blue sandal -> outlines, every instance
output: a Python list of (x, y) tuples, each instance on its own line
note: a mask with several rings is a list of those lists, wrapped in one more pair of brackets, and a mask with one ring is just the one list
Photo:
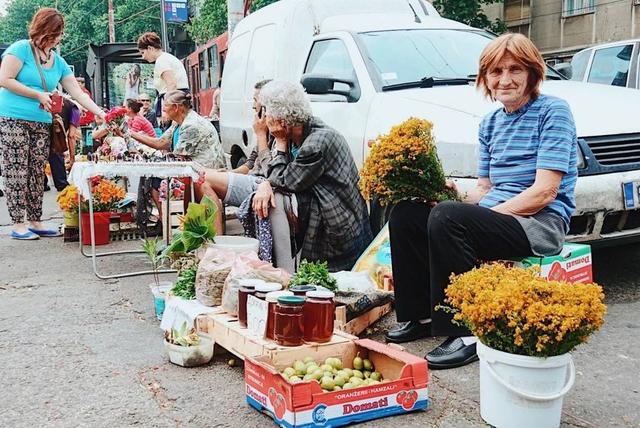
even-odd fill
[(22, 234), (15, 231), (12, 231), (10, 235), (12, 239), (21, 240), (35, 240), (39, 239), (39, 235), (31, 231)]
[(61, 236), (61, 234), (58, 230), (50, 229), (40, 229), (42, 230), (32, 228), (28, 228), (28, 230), (34, 234), (38, 235), (40, 237), (57, 237)]

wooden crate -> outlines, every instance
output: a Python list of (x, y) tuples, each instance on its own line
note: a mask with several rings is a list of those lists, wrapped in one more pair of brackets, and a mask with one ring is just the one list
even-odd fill
[[(167, 241), (168, 237), (173, 235), (174, 232), (178, 230), (180, 223), (178, 216), (180, 215), (184, 215), (184, 200), (162, 200), (163, 217), (162, 222), (163, 240)], [(166, 224), (166, 215), (167, 209), (169, 212), (170, 226)]]
[(336, 306), (335, 328), (348, 334), (353, 335), (358, 335), (364, 331), (368, 327), (373, 324), (387, 314), (392, 310), (392, 303), (390, 302), (384, 305), (375, 307), (367, 312), (347, 322), (346, 307), (344, 306)]
[(79, 228), (77, 227), (64, 226), (63, 231), (63, 242), (78, 242), (79, 240)]
[(196, 319), (196, 330), (200, 333), (212, 338), (216, 347), (221, 347), (242, 359), (249, 356), (267, 356), (274, 359), (278, 354), (298, 353), (302, 357), (318, 353), (321, 348), (342, 343), (350, 342), (358, 338), (336, 330), (330, 342), (319, 344), (305, 344), (295, 347), (281, 346), (272, 341), (250, 335), (248, 329), (240, 327), (236, 316), (225, 313), (214, 313), (200, 316)]

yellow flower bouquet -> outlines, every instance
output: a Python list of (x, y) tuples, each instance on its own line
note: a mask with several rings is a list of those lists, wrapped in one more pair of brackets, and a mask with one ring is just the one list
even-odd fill
[[(125, 190), (121, 187), (117, 185), (112, 181), (101, 177), (93, 177), (91, 180), (91, 184), (93, 196), (93, 208), (94, 212), (109, 212), (115, 210), (117, 204), (125, 198), (126, 194)], [(82, 198), (82, 210), (86, 212), (89, 210), (88, 201)]]
[(537, 357), (547, 357), (565, 354), (587, 340), (588, 336), (602, 326), (606, 309), (602, 287), (594, 283), (570, 283), (547, 280), (539, 276), (536, 268), (510, 268), (498, 263), (482, 266), (460, 275), (452, 275), (450, 284), (446, 290), (446, 306), (438, 307), (454, 314), (454, 323), (465, 325), (486, 346), (507, 353)]
[(412, 117), (399, 125), (392, 128), (388, 134), (380, 136), (372, 143), (371, 151), (365, 162), (360, 174), (360, 188), (365, 198), (369, 199), (376, 194), (382, 205), (392, 204), (407, 199), (417, 200), (425, 202), (451, 200), (457, 199), (457, 195), (450, 189), (445, 187), (446, 180), (443, 169), (438, 157), (432, 133), (432, 122)]
[(77, 212), (80, 199), (79, 198), (78, 188), (74, 185), (70, 185), (63, 189), (57, 196), (57, 201), (59, 206), (62, 211), (67, 212)]

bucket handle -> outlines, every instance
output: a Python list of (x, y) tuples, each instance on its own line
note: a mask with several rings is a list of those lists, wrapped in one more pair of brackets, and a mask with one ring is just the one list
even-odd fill
[(506, 389), (520, 397), (528, 400), (540, 402), (552, 401), (561, 398), (568, 393), (573, 386), (575, 381), (575, 366), (571, 358), (569, 361), (569, 378), (566, 384), (561, 391), (552, 395), (544, 395), (532, 394), (518, 390), (509, 384), (496, 373), (491, 362), (487, 361), (486, 362), (488, 370), (491, 376)]

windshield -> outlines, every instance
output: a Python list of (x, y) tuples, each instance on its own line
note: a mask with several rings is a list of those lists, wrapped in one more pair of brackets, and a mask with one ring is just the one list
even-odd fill
[[(429, 30), (414, 29), (408, 30), (381, 31), (360, 33), (358, 37), (366, 52), (370, 72), (374, 80), (379, 82), (382, 87), (419, 81), (426, 77), (449, 79), (475, 77), (478, 71), (479, 59), (482, 50), (495, 36), (487, 32), (478, 30), (463, 30), (441, 29)], [(557, 72), (550, 70), (546, 73), (548, 78), (560, 78)]]

